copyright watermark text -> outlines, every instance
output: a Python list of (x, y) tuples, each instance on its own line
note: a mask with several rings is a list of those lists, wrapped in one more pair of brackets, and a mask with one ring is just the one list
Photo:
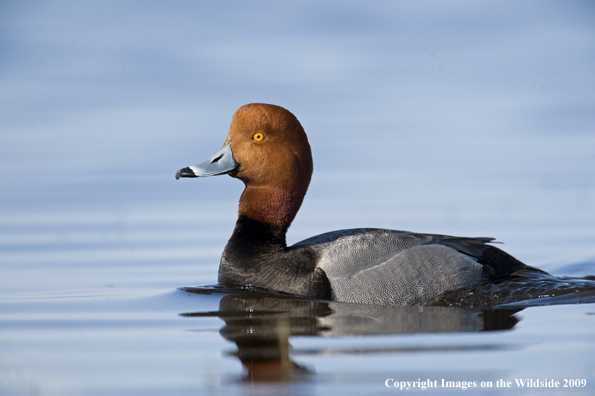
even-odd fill
[(587, 383), (587, 379), (536, 379), (528, 378), (509, 380), (500, 379), (496, 381), (453, 381), (444, 379), (424, 380), (419, 379), (416, 381), (400, 381), (389, 377), (385, 382), (385, 387), (401, 390), (405, 390), (418, 389), (423, 390), (437, 388), (457, 388), (463, 390), (478, 388), (577, 388), (586, 387)]

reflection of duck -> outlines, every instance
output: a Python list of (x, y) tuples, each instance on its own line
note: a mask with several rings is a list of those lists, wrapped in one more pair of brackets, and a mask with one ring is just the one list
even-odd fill
[(219, 283), (247, 285), (309, 297), (359, 303), (392, 304), (425, 304), (435, 300), (446, 291), (471, 288), (480, 284), (509, 278), (516, 272), (528, 273), (541, 271), (527, 266), (504, 252), (488, 244), (493, 238), (468, 238), (379, 229), (354, 229), (331, 232), (307, 239), (290, 247), (286, 246), (286, 232), (298, 211), (307, 190), (313, 170), (311, 151), (305, 132), (295, 116), (281, 107), (264, 104), (249, 104), (240, 108), (233, 116), (229, 132), (222, 149), (207, 161), (178, 171), (176, 177), (199, 177), (228, 174), (243, 181), (246, 185), (239, 204), (239, 216), (233, 233), (222, 255), (219, 271)]
[[(197, 312), (180, 314), (186, 317), (217, 316), (226, 322), (220, 333), (225, 339), (235, 342), (239, 350), (235, 353), (248, 373), (246, 380), (250, 382), (287, 382), (308, 376), (311, 372), (291, 360), (292, 349), (288, 339), (292, 336), (351, 336), (412, 333), (467, 332), (510, 329), (518, 322), (514, 314), (520, 310), (486, 310), (428, 306), (424, 307), (352, 304), (318, 301), (309, 301), (279, 297), (251, 292), (238, 291), (238, 294), (225, 295), (220, 301), (219, 310), (215, 312)], [(354, 348), (351, 344), (345, 347), (299, 350), (293, 352), (300, 355), (329, 353), (333, 354), (378, 353), (392, 352), (397, 353), (413, 352), (500, 349), (509, 347), (491, 342), (487, 344), (435, 346), (391, 347), (384, 345), (378, 349), (364, 348)], [(195, 288), (184, 288), (185, 291), (201, 294), (217, 292), (213, 289)], [(223, 289), (224, 294), (235, 291)]]

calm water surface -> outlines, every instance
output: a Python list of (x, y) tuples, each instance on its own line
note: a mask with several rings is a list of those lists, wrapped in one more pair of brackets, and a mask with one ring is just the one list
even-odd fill
[[(559, 278), (595, 275), (595, 15), (592, 1), (477, 2), (435, 0), (424, 2), (268, 2), (205, 2), (89, 1), (3, 2), (0, 8), (0, 372), (0, 395), (389, 395), (400, 394), (595, 395), (595, 297), (588, 281), (563, 295), (542, 290), (534, 298), (512, 303), (496, 291), (498, 306), (382, 307), (314, 301), (214, 287), (220, 255), (234, 226), (241, 183), (228, 177), (175, 181), (175, 170), (205, 160), (222, 146), (234, 109), (250, 101), (280, 104), (296, 114), (309, 136), (316, 170), (305, 202), (288, 234), (288, 243), (341, 228), (375, 227), (454, 235), (496, 237), (508, 253)], [(560, 388), (527, 387), (527, 380), (559, 383)]]
[[(192, 215), (194, 227), (188, 228), (187, 217), (172, 211), (149, 215), (132, 211), (125, 217), (108, 213), (35, 213), (35, 222), (28, 216), (10, 215), (3, 218), (2, 236), (11, 241), (11, 248), (3, 247), (3, 259), (13, 264), (2, 273), (0, 368), (3, 395), (187, 394), (390, 394), (401, 390), (386, 388), (386, 381), (431, 382), (440, 388), (411, 388), (408, 392), (455, 393), (457, 389), (442, 388), (442, 379), (464, 387), (463, 381), (472, 382), (467, 392), (486, 394), (565, 394), (561, 390), (518, 388), (515, 379), (550, 380), (587, 380), (587, 387), (562, 389), (570, 394), (590, 395), (595, 378), (594, 342), (595, 292), (588, 291), (503, 305), (499, 309), (440, 307), (390, 307), (314, 301), (204, 286), (214, 282), (220, 250), (227, 237), (224, 226), (205, 233), (205, 225), (229, 222), (228, 217), (212, 215), (226, 205), (214, 202), (205, 213)], [(509, 390), (496, 387), (499, 380), (513, 382)], [(577, 266), (561, 266), (555, 271), (575, 271)], [(481, 388), (482, 382), (493, 387)]]

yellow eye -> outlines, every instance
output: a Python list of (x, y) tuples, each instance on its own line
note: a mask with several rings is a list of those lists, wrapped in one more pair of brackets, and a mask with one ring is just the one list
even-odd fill
[(257, 133), (253, 135), (253, 140), (257, 141), (258, 142), (263, 140), (264, 139), (264, 135), (261, 133)]

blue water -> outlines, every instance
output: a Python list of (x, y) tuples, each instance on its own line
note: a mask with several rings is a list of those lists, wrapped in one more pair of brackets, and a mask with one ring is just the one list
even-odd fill
[[(0, 8), (0, 395), (330, 394), (357, 395), (461, 393), (461, 387), (399, 390), (385, 385), (400, 381), (472, 382), (467, 394), (592, 395), (595, 388), (595, 312), (592, 293), (579, 293), (488, 310), (436, 307), (414, 308), (362, 306), (236, 293), (203, 287), (215, 284), (219, 258), (233, 228), (242, 184), (228, 177), (175, 181), (175, 170), (205, 160), (222, 146), (233, 111), (244, 103), (263, 102), (285, 106), (301, 120), (313, 149), (315, 172), (307, 197), (288, 235), (288, 243), (340, 228), (377, 227), (455, 235), (496, 237), (505, 251), (556, 276), (595, 276), (595, 13), (591, 2), (469, 2), (465, 1), (395, 2), (109, 2), (6, 2)], [(560, 382), (560, 388), (519, 388), (520, 379)], [(498, 388), (499, 379), (512, 386)]]

